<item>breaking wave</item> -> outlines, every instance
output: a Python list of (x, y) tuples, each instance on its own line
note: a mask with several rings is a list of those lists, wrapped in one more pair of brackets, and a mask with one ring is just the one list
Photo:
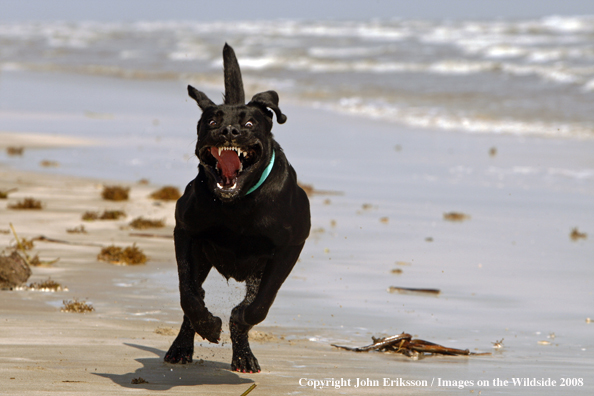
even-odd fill
[(342, 21), (297, 21), (293, 20), (203, 23), (190, 21), (165, 21), (124, 23), (84, 22), (0, 23), (0, 70), (6, 72), (22, 70), (53, 71), (141, 79), (173, 79), (197, 81), (204, 84), (219, 83), (222, 64), (220, 53), (223, 41), (232, 44), (239, 56), (246, 81), (258, 86), (271, 82), (281, 82), (283, 96), (310, 103), (337, 111), (400, 122), (411, 126), (490, 133), (525, 133), (561, 137), (592, 137), (594, 95), (594, 16), (550, 17), (532, 20), (448, 21), (398, 20)]

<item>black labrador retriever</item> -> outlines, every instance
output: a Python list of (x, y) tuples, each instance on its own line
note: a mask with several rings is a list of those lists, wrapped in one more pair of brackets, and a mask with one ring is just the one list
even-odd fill
[(295, 265), (310, 230), (309, 202), (306, 193), (298, 186), (295, 172), (271, 132), (274, 112), (278, 123), (283, 124), (287, 119), (278, 106), (279, 97), (275, 91), (259, 92), (246, 106), (240, 69), (233, 49), (226, 44), (223, 50), (225, 87), (224, 104), (216, 105), (203, 93), (188, 85), (188, 93), (203, 111), (197, 127), (198, 139), (195, 152), (200, 161), (198, 175), (186, 188), (176, 207), (175, 248), (178, 267), (181, 305), (184, 315), (180, 332), (163, 359), (171, 364), (192, 362), (195, 332), (212, 343), (219, 343), (222, 321), (211, 314), (205, 305), (203, 283), (213, 266), (225, 277), (246, 283), (246, 295), (244, 300), (232, 310), (229, 324), (233, 351), (231, 370), (245, 372), (260, 372), (260, 367), (249, 346), (248, 330), (265, 319), (279, 289)]

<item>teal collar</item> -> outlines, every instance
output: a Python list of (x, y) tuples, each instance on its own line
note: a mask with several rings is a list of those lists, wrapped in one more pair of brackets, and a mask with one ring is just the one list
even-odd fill
[(263, 172), (260, 178), (257, 183), (248, 190), (246, 194), (247, 195), (253, 192), (257, 189), (262, 185), (269, 175), (273, 167), (275, 159), (275, 152), (273, 149), (271, 159), (269, 163)]

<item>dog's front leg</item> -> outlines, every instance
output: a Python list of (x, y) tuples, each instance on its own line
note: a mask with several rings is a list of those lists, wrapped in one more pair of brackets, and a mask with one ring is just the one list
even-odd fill
[(180, 363), (190, 362), (193, 351), (194, 334), (196, 333), (211, 342), (218, 343), (220, 337), (222, 322), (220, 318), (212, 315), (205, 306), (204, 299), (205, 293), (202, 285), (212, 267), (202, 251), (200, 243), (192, 239), (190, 235), (182, 229), (176, 228), (174, 233), (176, 256), (178, 267), (180, 296), (181, 306), (184, 313), (184, 321), (176, 339), (165, 356), (165, 361), (172, 363)]
[(230, 320), (230, 327), (233, 350), (232, 370), (246, 372), (260, 372), (260, 367), (257, 360), (251, 351), (248, 339), (248, 332), (252, 327), (265, 319), (279, 289), (288, 276), (295, 264), (303, 247), (303, 244), (298, 246), (290, 246), (278, 249), (273, 258), (267, 263), (264, 272), (246, 280), (246, 297), (242, 303), (233, 309)]

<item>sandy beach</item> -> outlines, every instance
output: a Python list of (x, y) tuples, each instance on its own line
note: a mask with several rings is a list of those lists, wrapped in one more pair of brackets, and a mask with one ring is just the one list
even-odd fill
[[(282, 107), (290, 122), (273, 130), (303, 182), (325, 192), (311, 196), (313, 231), (294, 271), (281, 289), (267, 319), (254, 329), (252, 347), (264, 371), (258, 375), (229, 372), (231, 348), (226, 327), (220, 346), (197, 340), (193, 364), (174, 366), (162, 362), (181, 322), (172, 236), (174, 203), (150, 199), (148, 194), (169, 183), (181, 189), (194, 173), (193, 129), (200, 112), (186, 102), (181, 82), (145, 82), (83, 77), (96, 96), (65, 111), (58, 109), (3, 109), (0, 139), (0, 191), (18, 189), (0, 202), (0, 249), (14, 244), (10, 223), (21, 238), (45, 237), (70, 243), (36, 241), (33, 251), (43, 261), (60, 260), (46, 267), (34, 267), (29, 283), (53, 279), (69, 289), (64, 291), (1, 290), (0, 369), (3, 394), (18, 395), (59, 394), (219, 394), (240, 395), (255, 383), (254, 395), (305, 394), (490, 394), (555, 395), (594, 390), (592, 326), (594, 236), (594, 141), (420, 130), (288, 104)], [(330, 344), (357, 346), (371, 344), (371, 336), (388, 336), (403, 332), (446, 346), (493, 354), (467, 357), (427, 357), (417, 361), (393, 354), (347, 352), (334, 349)], [(154, 172), (149, 144), (142, 151), (136, 142), (117, 135), (122, 131), (152, 124), (161, 119), (158, 145), (178, 148), (171, 154), (184, 168), (170, 169), (162, 161)], [(212, 273), (206, 283), (207, 305), (226, 322), (231, 308), (242, 299), (242, 286)], [(138, 245), (150, 259), (144, 266), (117, 266), (96, 260), (100, 249), (111, 244), (122, 246)], [(165, 228), (147, 230), (153, 237), (136, 236), (128, 223), (137, 216), (165, 220)], [(103, 185), (130, 186), (130, 200), (114, 203), (100, 198)], [(123, 209), (127, 216), (118, 220), (82, 221), (83, 212)], [(88, 301), (96, 311), (84, 314), (59, 312), (63, 301), (76, 298)], [(142, 100), (126, 107), (127, 97), (114, 96), (105, 106), (110, 90), (133, 91), (142, 85)], [(43, 210), (11, 210), (7, 206), (30, 196), (43, 202)], [(511, 386), (512, 378), (555, 380), (556, 386)], [(389, 292), (388, 287), (439, 288), (439, 295)], [(36, 79), (56, 86), (67, 81), (58, 75), (30, 74)], [(85, 145), (68, 131), (87, 128), (94, 145)], [(115, 160), (125, 152), (138, 159), (134, 172)], [(183, 124), (188, 136), (182, 144), (166, 131)], [(170, 107), (135, 113), (137, 109), (174, 98)], [(463, 221), (447, 221), (443, 216), (451, 211), (468, 215)], [(6, 146), (24, 146), (23, 156), (7, 156)], [(411, 381), (412, 386), (384, 385), (384, 379)], [(574, 226), (588, 236), (574, 241), (569, 236)], [(72, 234), (65, 231), (83, 225), (87, 234)], [(42, 159), (58, 162), (58, 167), (40, 167)], [(568, 378), (577, 381), (570, 389), (559, 385)], [(137, 183), (144, 176), (154, 184)], [(109, 134), (103, 141), (95, 130)], [(131, 384), (141, 376), (147, 383)], [(322, 380), (335, 380), (319, 389)], [(19, 94), (5, 89), (1, 95)], [(503, 348), (492, 348), (498, 340)]]

